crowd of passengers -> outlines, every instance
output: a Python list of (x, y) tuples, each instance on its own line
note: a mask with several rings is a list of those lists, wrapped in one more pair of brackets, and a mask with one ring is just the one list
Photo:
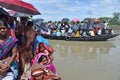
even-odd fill
[(33, 21), (29, 21), (27, 17), (21, 17), (19, 21), (15, 18), (11, 16), (2, 14), (0, 16), (0, 80), (61, 80), (61, 79), (58, 75), (52, 61), (53, 61), (53, 57), (52, 55), (54, 51), (51, 46), (46, 44), (42, 42), (40, 44), (39, 41), (35, 47), (35, 49), (32, 53), (33, 46), (35, 42), (37, 36), (40, 36), (38, 32), (33, 28), (34, 26)]
[(104, 25), (102, 26), (101, 27), (100, 22), (93, 22), (93, 24), (89, 23), (91, 22), (89, 21), (85, 20), (87, 21), (81, 21), (83, 22), (78, 21), (69, 23), (70, 22), (58, 22), (52, 23), (54, 22), (50, 21), (47, 23), (47, 27), (49, 31), (45, 33), (44, 31), (43, 33), (52, 35), (53, 36), (67, 36), (74, 37), (89, 36), (93, 36), (105, 34), (114, 34), (113, 30), (111, 29), (106, 21), (104, 21)]

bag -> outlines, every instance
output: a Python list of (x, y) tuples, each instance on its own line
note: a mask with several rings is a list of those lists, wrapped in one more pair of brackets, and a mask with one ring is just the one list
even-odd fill
[(24, 34), (19, 34), (17, 37), (19, 41), (20, 45), (25, 45), (27, 42), (27, 36)]

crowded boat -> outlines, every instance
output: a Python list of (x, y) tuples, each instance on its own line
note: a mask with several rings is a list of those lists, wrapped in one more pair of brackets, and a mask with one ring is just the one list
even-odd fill
[[(34, 27), (36, 31), (40, 33), (40, 35), (41, 35), (45, 38), (49, 39), (62, 40), (83, 41), (105, 41), (109, 39), (119, 35), (120, 34), (115, 34), (114, 31), (109, 25), (107, 21), (101, 22), (100, 19), (85, 19), (82, 21), (81, 22), (78, 18), (72, 19), (74, 20), (70, 20), (67, 18), (63, 18), (61, 21), (57, 21), (53, 22), (53, 21), (44, 22), (43, 20), (39, 19), (34, 20), (34, 22), (38, 21), (37, 22), (37, 24), (35, 23), (35, 27)], [(38, 24), (39, 21), (39, 26)]]

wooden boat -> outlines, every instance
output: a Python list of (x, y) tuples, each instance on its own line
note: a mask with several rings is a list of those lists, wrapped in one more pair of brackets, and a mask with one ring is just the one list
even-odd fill
[(73, 37), (59, 36), (55, 36), (43, 34), (40, 35), (47, 39), (61, 40), (74, 41), (105, 41), (111, 38), (118, 36), (120, 34), (107, 34), (99, 36), (98, 35), (96, 36), (89, 36), (83, 37), (85, 36), (77, 37)]

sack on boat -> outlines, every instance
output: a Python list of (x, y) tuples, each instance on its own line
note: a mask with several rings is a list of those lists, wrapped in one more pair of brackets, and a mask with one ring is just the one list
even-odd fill
[(90, 36), (95, 36), (95, 35), (94, 31), (89, 31)]

